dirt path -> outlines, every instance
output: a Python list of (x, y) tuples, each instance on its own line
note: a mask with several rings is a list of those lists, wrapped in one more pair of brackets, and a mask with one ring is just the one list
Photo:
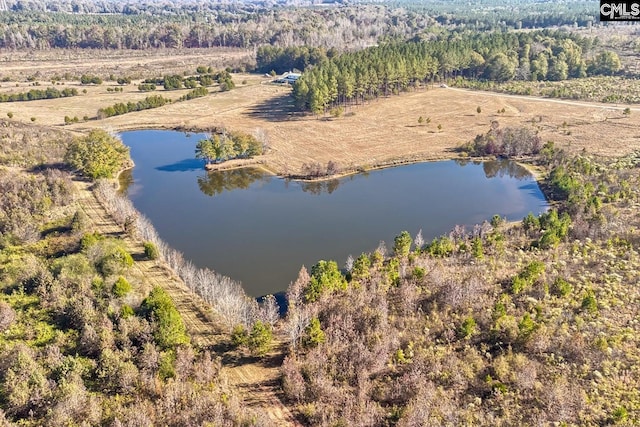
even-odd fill
[[(194, 344), (202, 348), (214, 348), (227, 340), (227, 336), (216, 325), (220, 324), (211, 309), (198, 297), (187, 288), (185, 284), (168, 269), (154, 261), (146, 260), (142, 243), (129, 238), (112, 219), (90, 190), (88, 182), (76, 181), (79, 192), (79, 204), (91, 220), (93, 230), (102, 234), (120, 238), (125, 244), (127, 249), (136, 260), (130, 273), (141, 285), (148, 289), (159, 285), (169, 293), (182, 317)], [(265, 415), (273, 426), (294, 426), (298, 425), (290, 411), (279, 399), (279, 369), (282, 353), (280, 349), (262, 360), (250, 358), (242, 358), (227, 354), (222, 355), (223, 363), (222, 374), (226, 377), (228, 384), (239, 392), (248, 406)]]
[(449, 90), (474, 94), (480, 93), (484, 95), (503, 98), (520, 99), (518, 100), (532, 101), (547, 102), (575, 106), (589, 108), (598, 108), (616, 110), (623, 110), (628, 107), (632, 111), (640, 111), (640, 107), (631, 107), (626, 105), (622, 106), (615, 104), (611, 104), (595, 103), (583, 101), (575, 101), (560, 99), (539, 97), (535, 96), (517, 95), (496, 92), (475, 90), (469, 89), (448, 87)]

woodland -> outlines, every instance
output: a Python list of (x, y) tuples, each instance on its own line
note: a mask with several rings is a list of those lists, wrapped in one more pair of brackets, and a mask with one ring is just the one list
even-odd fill
[[(163, 241), (151, 224), (114, 185), (116, 175), (132, 166), (127, 146), (106, 129), (83, 132), (18, 120), (8, 113), (0, 121), (0, 426), (252, 426), (293, 425), (328, 426), (530, 425), (591, 426), (640, 424), (640, 217), (640, 146), (631, 147), (625, 155), (604, 157), (541, 139), (535, 126), (503, 126), (493, 119), (483, 132), (450, 147), (450, 156), (464, 162), (496, 157), (513, 159), (533, 170), (552, 207), (546, 213), (510, 223), (498, 215), (472, 227), (458, 227), (432, 239), (400, 230), (392, 244), (342, 260), (321, 260), (301, 270), (286, 291), (284, 304), (271, 295), (259, 300), (247, 297), (240, 283), (208, 269), (200, 269)], [(567, 98), (595, 80), (633, 85), (638, 73), (628, 60), (638, 49), (633, 43), (589, 36), (580, 30), (596, 27), (597, 1), (546, 2), (543, 13), (535, 2), (389, 1), (310, 2), (299, 0), (241, 2), (7, 1), (8, 11), (0, 11), (0, 56), (62, 50), (108, 51), (232, 47), (252, 50), (252, 60), (217, 72), (207, 66), (177, 74), (137, 76), (138, 92), (190, 90), (172, 101), (160, 94), (103, 107), (99, 119), (190, 101), (212, 95), (207, 87), (217, 83), (222, 93), (237, 90), (230, 73), (236, 69), (266, 73), (297, 69), (304, 74), (291, 88), (291, 99), (300, 114), (330, 120), (364, 103), (444, 84), (525, 94), (554, 89)], [(209, 163), (270, 155), (266, 141), (233, 129), (211, 126), (211, 137), (201, 140), (194, 155)], [(204, 178), (197, 183), (209, 197), (260, 180), (262, 176), (240, 168)], [(256, 377), (253, 387), (237, 388), (229, 379), (231, 370), (245, 365), (278, 371), (275, 382)], [(77, 90), (49, 88), (0, 96), (3, 103), (79, 97)], [(109, 79), (124, 87), (134, 82), (124, 71), (122, 76), (77, 75), (80, 85), (98, 86)], [(329, 178), (341, 172), (333, 162), (305, 164), (306, 178)], [(207, 309), (200, 312), (177, 301), (176, 283)], [(304, 183), (310, 192), (338, 185), (329, 180)], [(274, 406), (292, 416), (286, 421), (275, 421), (266, 415)], [(580, 96), (601, 101), (609, 95), (606, 87)], [(638, 113), (628, 107), (616, 120), (623, 121)], [(255, 396), (267, 389), (273, 399), (265, 402)], [(206, 339), (192, 327), (206, 322)], [(147, 280), (153, 272), (166, 278), (156, 283)]]

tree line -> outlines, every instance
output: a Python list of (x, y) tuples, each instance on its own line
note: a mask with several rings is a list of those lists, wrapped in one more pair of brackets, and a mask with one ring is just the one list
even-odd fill
[(331, 57), (336, 56), (337, 52), (335, 49), (330, 49), (329, 52), (321, 48), (306, 46), (298, 46), (284, 47), (265, 45), (258, 48), (256, 52), (256, 71), (266, 73), (273, 71), (279, 74), (289, 71), (298, 70), (305, 70), (307, 67), (316, 65)]
[(104, 108), (100, 108), (97, 113), (97, 118), (101, 119), (133, 112), (162, 107), (167, 104), (172, 102), (170, 98), (165, 98), (160, 95), (151, 95), (142, 100), (137, 102), (117, 103), (111, 106)]
[(32, 89), (27, 92), (17, 93), (4, 93), (0, 94), (0, 102), (8, 102), (29, 101), (45, 99), (54, 99), (64, 97), (78, 96), (78, 91), (74, 88), (66, 88), (61, 91), (53, 87), (49, 87), (45, 90), (39, 89)]
[(395, 2), (387, 4), (369, 4), (365, 2), (355, 2), (335, 7), (303, 7), (305, 2), (293, 1), (278, 2), (278, 6), (265, 2), (167, 2), (160, 5), (155, 3), (84, 1), (62, 2), (28, 1), (20, 0), (11, 5), (12, 13), (0, 14), (0, 48), (21, 49), (79, 48), (84, 49), (131, 49), (233, 47), (246, 48), (268, 45), (287, 47), (302, 45), (342, 49), (346, 46), (358, 48), (374, 44), (386, 38), (408, 38), (420, 33), (429, 34), (435, 28), (470, 28), (478, 31), (501, 30), (512, 28), (536, 28), (553, 25), (569, 25), (588, 26), (593, 22), (594, 5), (587, 1), (553, 4), (548, 2), (542, 12), (538, 7), (513, 0), (506, 2), (481, 2), (471, 5), (463, 1), (441, 2)]
[(599, 74), (614, 74), (620, 70), (620, 61), (615, 53), (606, 51), (599, 54), (592, 60), (586, 60), (586, 54), (597, 44), (597, 40), (577, 36), (561, 31), (542, 30), (533, 32), (481, 33), (468, 32), (444, 35), (433, 41), (414, 40), (403, 42), (393, 42), (351, 53), (345, 53), (322, 62), (305, 72), (292, 88), (297, 108), (315, 113), (326, 111), (332, 105), (356, 103), (380, 96), (396, 93), (428, 83), (458, 77), (475, 80), (503, 81), (518, 80), (561, 80)]
[(185, 88), (194, 89), (199, 85), (203, 87), (211, 86), (215, 83), (219, 83), (222, 91), (230, 90), (236, 87), (229, 70), (224, 70), (217, 72), (212, 72), (211, 67), (205, 67), (201, 66), (197, 68), (197, 75), (186, 77), (178, 74), (166, 75), (162, 77), (148, 78), (143, 81), (137, 88), (141, 91), (148, 91), (155, 90), (156, 86), (161, 86), (166, 90), (175, 90)]

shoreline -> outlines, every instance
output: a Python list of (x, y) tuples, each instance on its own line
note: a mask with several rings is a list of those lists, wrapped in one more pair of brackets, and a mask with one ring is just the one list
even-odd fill
[[(472, 162), (484, 162), (498, 159), (495, 157), (472, 157), (456, 151), (449, 151), (458, 155), (442, 156), (427, 155), (416, 157), (400, 157), (391, 159), (373, 164), (352, 165), (351, 168), (331, 175), (312, 176), (280, 172), (269, 165), (268, 160), (261, 156), (248, 159), (233, 159), (219, 163), (205, 164), (202, 169), (207, 172), (226, 171), (247, 168), (257, 168), (277, 178), (291, 181), (306, 182), (321, 182), (334, 180), (372, 171), (414, 164), (456, 160), (460, 160)], [(160, 130), (175, 131), (187, 133), (206, 133), (206, 130), (194, 127), (170, 126), (140, 126), (130, 129), (120, 129), (113, 132), (118, 133), (140, 130)], [(534, 165), (525, 161), (521, 158), (517, 159), (508, 158), (526, 169), (538, 183), (542, 179), (540, 169)], [(118, 180), (123, 172), (135, 168), (135, 163), (130, 159), (131, 165), (118, 171), (113, 179)], [(118, 181), (118, 190), (120, 186)]]

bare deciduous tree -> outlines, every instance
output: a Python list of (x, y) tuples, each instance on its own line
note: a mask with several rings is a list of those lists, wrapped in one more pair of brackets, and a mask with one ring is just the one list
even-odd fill
[(352, 271), (354, 263), (354, 259), (352, 255), (350, 254), (347, 258), (346, 262), (345, 263), (345, 270), (350, 273)]
[(209, 269), (199, 269), (190, 262), (185, 260), (183, 255), (170, 247), (161, 239), (149, 220), (138, 212), (129, 200), (117, 194), (116, 189), (107, 181), (101, 180), (96, 183), (94, 190), (95, 195), (116, 222), (124, 228), (135, 217), (134, 225), (127, 226), (135, 230), (136, 237), (144, 241), (151, 242), (157, 247), (160, 254), (159, 259), (164, 260), (169, 268), (176, 273), (190, 289), (203, 298), (226, 322), (229, 329), (238, 324), (249, 326), (256, 320), (257, 310), (257, 302), (246, 295), (240, 283)]
[(272, 295), (268, 295), (263, 298), (258, 313), (258, 319), (265, 323), (270, 324), (273, 328), (280, 318), (280, 308), (276, 300), (276, 298)]
[(422, 249), (425, 243), (422, 233), (422, 229), (420, 229), (416, 235), (414, 239), (414, 244), (416, 249), (418, 250)]

